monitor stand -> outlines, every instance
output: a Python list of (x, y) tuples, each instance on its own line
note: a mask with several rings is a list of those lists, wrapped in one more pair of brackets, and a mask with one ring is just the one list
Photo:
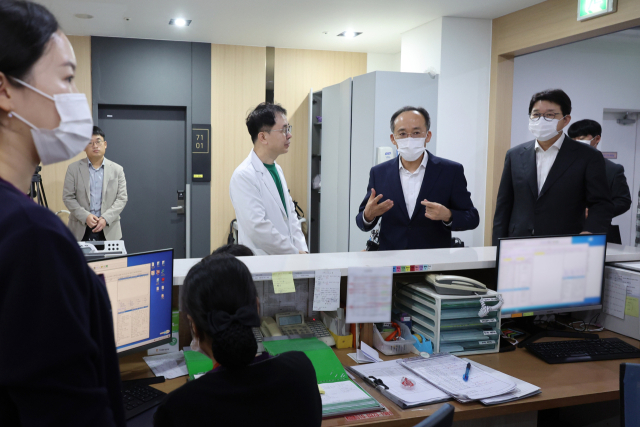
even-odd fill
[(526, 320), (522, 319), (516, 327), (517, 329), (521, 329), (526, 332), (530, 333), (530, 336), (517, 344), (518, 348), (522, 348), (527, 344), (532, 343), (542, 338), (547, 337), (577, 338), (586, 339), (599, 339), (599, 335), (592, 333), (557, 330), (547, 330), (533, 324), (534, 316)]

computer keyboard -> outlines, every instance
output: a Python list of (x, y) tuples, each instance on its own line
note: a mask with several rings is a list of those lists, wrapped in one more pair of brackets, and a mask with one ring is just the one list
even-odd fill
[(164, 398), (167, 394), (156, 389), (148, 385), (133, 385), (128, 387), (123, 384), (122, 396), (125, 413), (125, 417), (127, 420), (161, 403)]
[(640, 358), (640, 350), (617, 338), (607, 338), (603, 339), (583, 340), (574, 340), (530, 343), (523, 346), (536, 356), (550, 364), (606, 360), (636, 358)]

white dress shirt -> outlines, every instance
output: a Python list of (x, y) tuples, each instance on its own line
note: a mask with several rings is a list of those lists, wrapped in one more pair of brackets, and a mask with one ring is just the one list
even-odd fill
[(536, 139), (535, 143), (536, 161), (537, 174), (538, 194), (539, 194), (555, 161), (556, 158), (565, 138), (565, 134), (563, 132), (562, 135), (551, 147), (544, 151)]
[[(402, 159), (399, 159), (399, 174), (405, 202), (409, 218), (412, 216), (417, 202), (417, 198), (423, 181), (427, 163), (428, 161), (428, 152), (425, 150), (422, 162), (414, 172), (409, 171), (403, 166)], [(363, 214), (363, 220), (366, 225), (370, 225), (375, 218), (370, 222), (365, 219)]]

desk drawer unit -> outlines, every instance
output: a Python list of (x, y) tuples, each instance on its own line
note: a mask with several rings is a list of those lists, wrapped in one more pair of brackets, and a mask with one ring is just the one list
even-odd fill
[(498, 303), (497, 293), (489, 290), (486, 295), (459, 296), (447, 295), (440, 295), (427, 285), (423, 283), (411, 284), (395, 281), (393, 304), (397, 310), (408, 313), (411, 317), (413, 332), (422, 334), (431, 339), (434, 347), (434, 352), (448, 352), (460, 355), (491, 353), (499, 352), (500, 324), (500, 311), (490, 312), (485, 317), (480, 317), (481, 300), (488, 306), (492, 306)]

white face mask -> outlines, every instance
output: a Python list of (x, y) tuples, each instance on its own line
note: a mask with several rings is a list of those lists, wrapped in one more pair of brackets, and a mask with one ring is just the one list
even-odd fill
[(593, 139), (589, 140), (578, 140), (576, 141), (580, 142), (590, 145), (593, 140)]
[(538, 141), (547, 141), (551, 139), (557, 135), (562, 131), (557, 130), (558, 119), (554, 119), (550, 121), (548, 121), (541, 117), (541, 118), (536, 121), (529, 119), (529, 129), (531, 133), (535, 136)]
[(55, 129), (51, 130), (38, 128), (15, 112), (10, 112), (9, 117), (14, 116), (32, 128), (31, 131), (36, 149), (43, 165), (64, 161), (72, 158), (84, 150), (91, 139), (93, 127), (93, 121), (85, 94), (77, 93), (73, 94), (68, 93), (51, 96), (18, 79), (12, 79), (54, 102), (61, 120), (60, 125)]
[(409, 161), (414, 161), (418, 159), (424, 153), (425, 149), (425, 138), (416, 138), (409, 137), (401, 139), (396, 139), (397, 146), (398, 152), (403, 159)]

